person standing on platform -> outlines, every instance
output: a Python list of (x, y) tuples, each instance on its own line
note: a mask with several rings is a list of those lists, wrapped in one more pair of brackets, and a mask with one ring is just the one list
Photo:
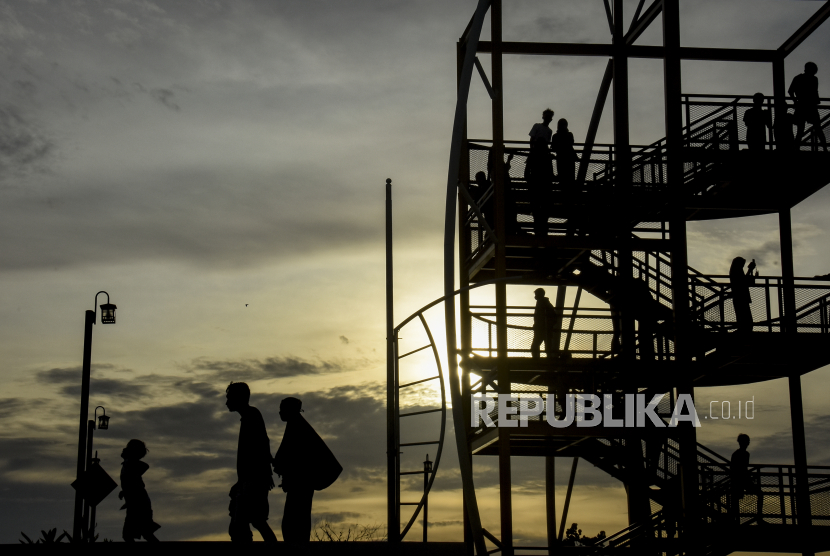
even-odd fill
[(795, 140), (796, 144), (800, 144), (806, 123), (811, 123), (811, 132), (822, 145), (826, 152), (826, 142), (820, 121), (818, 109), (819, 99), (817, 73), (818, 69), (816, 64), (812, 62), (806, 62), (804, 72), (794, 77), (787, 92), (795, 99), (795, 117), (797, 129)]
[(551, 149), (556, 155), (558, 177), (560, 188), (567, 195), (571, 195), (575, 182), (576, 166), (576, 162), (579, 158), (574, 148), (574, 137), (568, 128), (568, 121), (563, 118), (558, 121), (556, 134), (555, 132), (551, 139)]
[(531, 204), (531, 210), (534, 220), (534, 232), (537, 237), (546, 237), (548, 233), (549, 201), (549, 195), (553, 180), (553, 174), (551, 154), (549, 147), (552, 135), (549, 125), (555, 113), (549, 108), (543, 111), (543, 122), (534, 124), (529, 133), (530, 139), (530, 153), (526, 163), (526, 169), (525, 176), (527, 180)]
[(540, 359), (540, 346), (544, 341), (545, 347), (545, 351), (548, 358), (554, 357), (559, 348), (555, 341), (556, 332), (560, 331), (561, 325), (561, 317), (556, 309), (545, 295), (545, 290), (542, 288), (538, 288), (534, 291), (536, 302), (534, 313), (533, 330), (533, 338), (530, 350), (533, 358)]
[(770, 114), (768, 110), (763, 110), (764, 95), (760, 92), (753, 95), (753, 107), (748, 109), (744, 114), (743, 121), (747, 128), (746, 137), (749, 150), (754, 152), (759, 151), (764, 151), (767, 140), (767, 129), (772, 127)]
[(277, 543), (277, 538), (267, 522), (269, 512), (268, 495), (274, 484), (272, 476), (270, 444), (263, 417), (258, 409), (249, 405), (250, 389), (246, 383), (232, 383), (226, 389), (226, 405), (231, 412), (238, 412), (241, 417), (237, 456), (237, 469), (238, 481), (230, 490), (231, 501), (229, 508), (231, 518), (229, 532), (232, 542), (253, 542), (253, 537), (249, 524), (258, 530), (266, 543)]
[(743, 268), (746, 261), (741, 257), (735, 257), (732, 262), (729, 273), (730, 283), (732, 291), (732, 299), (738, 333), (745, 333), (752, 332), (753, 328), (753, 319), (750, 305), (752, 301), (749, 288), (755, 283), (755, 278), (758, 274), (757, 272), (753, 273), (756, 267), (754, 258), (748, 266), (748, 271), (744, 275)]

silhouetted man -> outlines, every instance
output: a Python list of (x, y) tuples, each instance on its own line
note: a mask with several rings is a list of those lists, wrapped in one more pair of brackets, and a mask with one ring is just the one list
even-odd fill
[(270, 443), (262, 415), (258, 409), (249, 405), (250, 389), (246, 383), (232, 383), (226, 389), (226, 405), (231, 412), (238, 412), (241, 417), (237, 457), (237, 470), (238, 480), (229, 493), (231, 500), (229, 508), (231, 519), (229, 534), (233, 542), (252, 542), (253, 538), (249, 524), (259, 531), (265, 542), (276, 543), (277, 539), (267, 522), (269, 512), (268, 493), (274, 486), (270, 464), (271, 460)]
[(552, 135), (552, 131), (549, 126), (555, 113), (549, 108), (543, 111), (543, 122), (535, 123), (529, 133), (530, 141), (530, 153), (526, 163), (525, 175), (528, 185), (531, 202), (531, 209), (534, 220), (534, 232), (537, 237), (546, 237), (548, 233), (549, 195), (553, 179), (553, 174), (551, 154), (549, 146)]
[(273, 460), (274, 471), (282, 477), (281, 488), (287, 493), (282, 523), (282, 531), (285, 541), (296, 544), (304, 544), (309, 541), (311, 532), (311, 514), (313, 494), (315, 490), (322, 490), (330, 486), (343, 470), (334, 456), (321, 438), (301, 414), (302, 403), (298, 398), (286, 397), (280, 404), (280, 418), (287, 423), (281, 444)]
[(531, 348), (532, 357), (537, 360), (540, 356), (540, 347), (543, 342), (545, 343), (545, 350), (548, 357), (553, 357), (559, 346), (555, 344), (554, 336), (559, 329), (559, 316), (558, 312), (552, 305), (550, 301), (545, 295), (545, 290), (542, 288), (538, 288), (534, 291), (535, 299), (537, 300), (534, 312), (533, 337)]
[(795, 76), (787, 92), (795, 99), (795, 117), (797, 129), (795, 141), (800, 144), (806, 122), (811, 124), (813, 134), (823, 146), (826, 152), (826, 141), (823, 132), (820, 128), (820, 119), (818, 111), (819, 98), (817, 72), (817, 65), (812, 62), (806, 62), (803, 73)]
[(763, 492), (760, 484), (749, 474), (749, 452), (746, 450), (750, 442), (750, 437), (742, 433), (737, 438), (739, 445), (739, 449), (734, 452), (731, 457), (732, 508), (733, 517), (738, 520), (740, 519), (740, 499), (744, 497), (744, 493), (751, 493), (756, 495), (756, 516), (759, 521), (762, 521), (763, 500)]

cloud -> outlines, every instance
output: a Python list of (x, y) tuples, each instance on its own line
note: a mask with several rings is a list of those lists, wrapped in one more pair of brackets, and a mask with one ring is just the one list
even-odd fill
[(229, 361), (198, 359), (191, 363), (189, 370), (198, 374), (205, 379), (209, 378), (217, 382), (243, 381), (248, 380), (283, 378), (340, 372), (344, 370), (341, 364), (335, 362), (322, 360), (315, 363), (293, 357), (272, 357), (262, 360), (253, 360)]
[(341, 335), (339, 338), (342, 344), (349, 344), (349, 339), (345, 336)]
[[(0, 105), (0, 181), (15, 177), (20, 177), (37, 170), (43, 170), (54, 150), (54, 144), (37, 125), (16, 107), (9, 104)], [(28, 85), (21, 86), (22, 91), (35, 86), (27, 81)]]
[(151, 97), (158, 101), (165, 106), (175, 111), (179, 111), (180, 107), (175, 100), (175, 95), (173, 91), (168, 89), (152, 89), (149, 93)]

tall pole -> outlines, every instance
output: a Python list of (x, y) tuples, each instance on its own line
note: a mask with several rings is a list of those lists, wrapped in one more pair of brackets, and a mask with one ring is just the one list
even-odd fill
[[(90, 419), (87, 423), (86, 454), (86, 470), (90, 469), (92, 462), (93, 434), (95, 427), (95, 421)], [(88, 532), (87, 538), (87, 542), (91, 542), (91, 530), (92, 528), (90, 519), (91, 513), (90, 514), (91, 507), (88, 500), (84, 500), (84, 505), (82, 521), (83, 521), (83, 529)]]
[[(545, 483), (546, 503), (546, 521), (548, 552), (548, 556), (553, 556), (556, 549), (554, 547), (556, 543), (556, 519), (555, 496), (555, 456), (545, 456), (545, 465), (546, 479)], [(549, 400), (554, 398), (549, 393)]]
[[(91, 355), (92, 332), (95, 319), (95, 311), (86, 310), (85, 315), (85, 328), (82, 373), (82, 385), (79, 432), (77, 459), (76, 479), (79, 484), (86, 467), (86, 440), (88, 413)], [(83, 497), (80, 490), (76, 488), (73, 524), (73, 542), (81, 542), (81, 534), (83, 506)]]
[(392, 248), (392, 198), (391, 194), (392, 180), (387, 178), (386, 183), (386, 311), (387, 345), (387, 497), (388, 506), (387, 511), (388, 520), (387, 538), (390, 543), (399, 543), (400, 522), (398, 518), (397, 475), (398, 449), (396, 442), (397, 419), (395, 409), (397, 397), (397, 379), (395, 371), (395, 353), (393, 307), (393, 271)]

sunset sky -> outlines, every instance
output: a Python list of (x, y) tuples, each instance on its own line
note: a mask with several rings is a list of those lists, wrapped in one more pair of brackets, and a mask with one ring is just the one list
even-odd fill
[[(238, 418), (224, 407), (224, 389), (231, 380), (249, 382), (276, 451), (284, 429), (277, 415), (280, 398), (294, 394), (303, 400), (306, 419), (322, 434), (345, 468), (340, 481), (315, 497), (314, 515), (339, 527), (385, 523), (384, 182), (393, 178), (395, 212), (395, 306), (396, 322), (442, 294), (443, 207), (456, 84), (456, 42), (476, 7), (476, 0), (190, 0), (0, 0), (0, 490), (0, 544), (53, 527), (71, 530), (84, 314), (100, 289), (118, 306), (116, 325), (94, 327), (90, 408), (105, 405), (112, 427), (94, 438), (104, 468), (117, 480), (121, 449), (131, 437), (144, 440), (150, 450), (145, 478), (163, 540), (227, 539), (227, 492), (234, 481)], [(508, 139), (523, 140), (546, 106), (569, 120), (577, 141), (583, 141), (606, 59), (515, 57), (505, 59), (505, 131)], [(681, 0), (682, 45), (777, 49), (821, 3), (788, 0)], [(753, 421), (704, 423), (697, 439), (728, 457), (738, 432), (750, 433), (753, 462), (792, 463), (786, 382), (776, 381), (758, 385), (697, 391), (700, 407), (712, 400), (756, 401)], [(776, 216), (689, 224), (690, 264), (704, 273), (726, 274), (732, 257), (755, 258), (762, 274), (781, 275)], [(600, 0), (504, 0), (504, 40), (610, 43), (604, 9)], [(582, 461), (568, 518), (588, 534), (611, 533), (627, 525), (623, 485)], [(830, 273), (830, 192), (823, 190), (793, 211), (796, 277)], [(683, 93), (772, 95), (770, 64), (683, 63)], [(631, 61), (631, 143), (645, 145), (663, 137), (662, 61)], [(522, 543), (544, 543), (543, 461), (516, 459), (513, 470), (516, 538)], [(461, 498), (454, 443), (450, 437), (430, 504), (431, 540), (461, 540)], [(825, 409), (830, 373), (824, 368), (803, 378), (809, 464), (830, 465), (830, 418)], [(786, 60), (787, 83), (811, 60), (819, 65), (820, 96), (830, 98), (830, 23), (826, 23)], [(477, 458), (474, 466), (485, 528), (499, 530), (496, 460)], [(469, 136), (490, 138), (489, 99), (475, 74), (469, 104)], [(120, 540), (123, 512), (114, 493), (97, 509), (100, 536)], [(423, 388), (404, 401), (408, 406), (434, 406), (435, 389)], [(271, 526), (279, 533), (284, 493), (271, 493)], [(661, 44), (659, 18), (638, 43)], [(563, 497), (571, 460), (561, 459), (556, 472)], [(609, 103), (597, 141), (612, 141)], [(440, 309), (429, 316), (440, 338)], [(628, 19), (638, 2), (625, 1)]]

